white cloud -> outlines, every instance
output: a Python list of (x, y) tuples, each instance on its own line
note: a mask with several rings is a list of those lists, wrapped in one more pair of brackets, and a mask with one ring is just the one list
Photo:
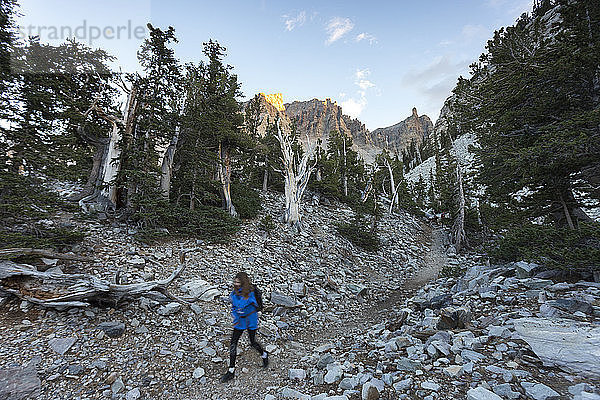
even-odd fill
[(364, 95), (357, 99), (351, 98), (341, 103), (342, 109), (344, 114), (348, 115), (353, 118), (357, 118), (362, 112), (367, 105), (367, 101)]
[(287, 31), (292, 31), (294, 28), (302, 26), (306, 21), (306, 13), (305, 11), (301, 11), (297, 16), (293, 17), (286, 15), (281, 16), (285, 19), (284, 23)]
[(452, 89), (456, 83), (458, 76), (467, 72), (467, 67), (470, 61), (464, 60), (455, 61), (451, 55), (443, 55), (435, 58), (431, 63), (420, 70), (413, 70), (405, 74), (402, 80), (403, 85), (415, 88), (432, 102), (443, 102), (444, 99), (451, 94)]
[(329, 45), (340, 39), (354, 28), (353, 22), (348, 18), (334, 17), (328, 22), (326, 26), (326, 30), (328, 37), (325, 43), (327, 45)]
[(360, 89), (364, 91), (364, 90), (375, 87), (376, 85), (366, 78), (370, 75), (370, 70), (367, 68), (363, 69), (357, 69), (355, 73), (355, 83)]
[[(357, 118), (368, 105), (367, 94), (368, 89), (376, 88), (375, 84), (367, 78), (371, 72), (367, 67), (363, 69), (357, 69), (354, 74), (354, 83), (358, 88), (356, 95), (341, 102), (343, 113), (350, 116), (353, 118)], [(345, 92), (342, 97), (346, 97)]]
[(366, 89), (375, 87), (375, 84), (368, 80), (360, 80), (357, 84), (362, 90), (366, 90)]
[(363, 40), (367, 40), (368, 41), (370, 45), (376, 44), (378, 42), (377, 41), (376, 37), (368, 33), (364, 32), (359, 34), (358, 34), (355, 39), (356, 42), (359, 42)]
[(354, 75), (356, 80), (359, 80), (364, 79), (371, 74), (370, 70), (367, 68), (364, 69), (357, 69)]

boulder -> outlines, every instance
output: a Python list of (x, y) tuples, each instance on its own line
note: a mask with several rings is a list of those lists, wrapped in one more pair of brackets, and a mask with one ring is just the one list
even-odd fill
[(600, 378), (600, 351), (600, 326), (564, 319), (523, 318), (514, 320), (515, 331), (523, 340), (527, 342), (534, 352), (546, 366), (556, 366), (567, 372), (594, 378)]
[(533, 276), (536, 271), (539, 267), (539, 265), (534, 263), (530, 263), (523, 261), (519, 261), (514, 264), (515, 269), (517, 277), (517, 278), (522, 279), (527, 278)]
[(357, 384), (358, 383), (355, 377), (347, 377), (343, 379), (342, 379), (339, 385), (339, 388), (343, 390), (353, 390)]
[(194, 298), (198, 298), (204, 293), (208, 290), (217, 287), (211, 285), (207, 281), (200, 279), (195, 279), (181, 286), (181, 291), (188, 294)]
[(272, 292), (270, 297), (270, 301), (274, 304), (279, 306), (288, 307), (292, 308), (297, 306), (296, 300), (291, 297), (279, 292)]
[(589, 315), (594, 315), (594, 310), (592, 305), (586, 302), (574, 299), (558, 299), (556, 300), (551, 300), (544, 303), (551, 307), (559, 309), (572, 314), (576, 312), (582, 312)]
[(558, 400), (562, 397), (558, 393), (549, 387), (545, 385), (540, 383), (536, 384), (526, 382), (522, 382), (521, 385), (525, 390), (527, 396), (535, 400)]
[(502, 398), (496, 394), (480, 386), (476, 388), (470, 389), (467, 393), (467, 400), (502, 400)]
[(327, 372), (325, 375), (324, 379), (325, 383), (330, 384), (336, 382), (341, 379), (343, 372), (340, 366), (338, 365), (331, 365), (327, 367)]
[(175, 314), (180, 311), (181, 311), (182, 307), (180, 303), (176, 302), (172, 302), (163, 306), (158, 309), (158, 314), (162, 315), (163, 316), (169, 316)]
[(48, 340), (48, 344), (52, 350), (61, 355), (64, 355), (77, 340), (75, 337), (70, 337), (68, 338), (55, 338)]
[(125, 329), (125, 324), (117, 321), (110, 322), (104, 322), (98, 325), (98, 328), (103, 331), (108, 336), (112, 338), (120, 337), (123, 333)]
[(197, 367), (193, 372), (193, 377), (194, 379), (198, 379), (202, 378), (205, 374), (205, 372), (204, 368), (200, 367)]
[(402, 392), (412, 387), (413, 382), (413, 378), (408, 378), (397, 382), (393, 384), (393, 387), (396, 392)]
[(497, 394), (503, 398), (508, 399), (514, 400), (519, 398), (522, 395), (518, 392), (513, 391), (511, 386), (508, 382), (503, 384), (497, 385), (493, 387), (493, 391)]
[(289, 369), (288, 376), (289, 379), (293, 381), (294, 380), (303, 381), (306, 377), (306, 371), (303, 369)]
[(137, 400), (141, 397), (141, 393), (138, 387), (133, 389), (129, 390), (126, 395), (126, 400)]
[(0, 399), (15, 400), (40, 398), (41, 394), (41, 382), (38, 376), (36, 366), (37, 362), (33, 359), (25, 368), (0, 368)]
[(298, 283), (293, 283), (291, 287), (292, 290), (296, 296), (301, 297), (302, 297), (306, 296), (307, 292), (307, 285), (302, 282)]
[(311, 396), (309, 395), (304, 394), (294, 389), (286, 387), (284, 387), (280, 395), (284, 398), (294, 399), (305, 400), (311, 400)]
[(379, 399), (379, 392), (380, 392), (376, 385), (370, 382), (366, 382), (362, 387), (361, 394), (361, 399), (364, 400), (375, 400)]
[(334, 362), (334, 360), (333, 356), (329, 353), (324, 353), (319, 359), (317, 363), (317, 368), (322, 369), (326, 367), (328, 365)]

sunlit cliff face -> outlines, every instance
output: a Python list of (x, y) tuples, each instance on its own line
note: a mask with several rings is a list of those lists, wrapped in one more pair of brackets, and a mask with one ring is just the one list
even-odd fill
[(283, 101), (282, 94), (280, 93), (269, 94), (261, 93), (261, 95), (265, 97), (266, 101), (268, 102), (272, 105), (279, 111), (285, 111), (285, 109)]

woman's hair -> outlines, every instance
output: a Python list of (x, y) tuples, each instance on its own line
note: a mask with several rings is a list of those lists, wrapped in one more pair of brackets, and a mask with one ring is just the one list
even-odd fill
[(241, 290), (243, 297), (247, 298), (252, 290), (252, 285), (249, 277), (247, 273), (243, 272), (240, 272), (236, 274), (235, 278), (240, 280), (241, 284)]

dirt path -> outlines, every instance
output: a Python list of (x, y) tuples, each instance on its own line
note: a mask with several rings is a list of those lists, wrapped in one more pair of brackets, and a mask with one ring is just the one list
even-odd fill
[(446, 248), (447, 240), (447, 233), (441, 229), (432, 229), (428, 238), (422, 238), (430, 240), (429, 251), (425, 258), (426, 266), (418, 271), (414, 276), (408, 279), (403, 287), (391, 291), (387, 298), (376, 301), (365, 301), (363, 312), (346, 315), (340, 324), (332, 324), (329, 329), (316, 332), (308, 332), (304, 335), (307, 342), (312, 342), (317, 345), (345, 337), (351, 339), (356, 334), (364, 332), (365, 328), (375, 325), (385, 319), (391, 310), (398, 309), (406, 298), (413, 296), (418, 289), (428, 282), (437, 278), (440, 272), (447, 262)]
[(406, 285), (407, 288), (416, 290), (428, 282), (437, 278), (441, 269), (447, 264), (447, 258), (445, 249), (447, 241), (447, 236), (445, 231), (439, 228), (432, 230), (432, 241), (430, 250), (427, 256), (427, 266), (417, 272), (417, 274), (408, 281)]

